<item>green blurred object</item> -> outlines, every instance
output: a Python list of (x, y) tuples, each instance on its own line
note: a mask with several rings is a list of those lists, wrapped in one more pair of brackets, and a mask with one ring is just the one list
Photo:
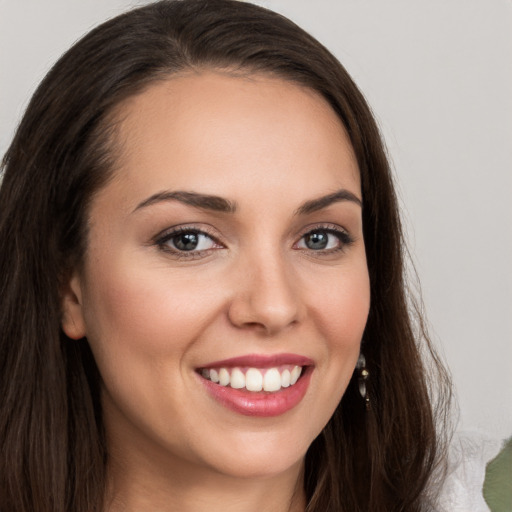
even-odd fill
[(489, 462), (486, 467), (486, 474), (483, 489), (483, 495), (486, 502), (492, 512), (512, 512), (512, 437), (505, 442), (503, 448), (496, 457)]

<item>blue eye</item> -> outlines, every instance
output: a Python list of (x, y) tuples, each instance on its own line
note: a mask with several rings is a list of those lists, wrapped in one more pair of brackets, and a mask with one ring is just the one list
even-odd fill
[(306, 247), (312, 250), (323, 250), (329, 248), (333, 248), (339, 240), (331, 234), (324, 232), (312, 232), (305, 235), (304, 239), (304, 243)]
[(331, 228), (329, 229), (316, 229), (309, 232), (304, 235), (297, 244), (297, 248), (302, 249), (307, 249), (313, 251), (334, 251), (343, 249), (347, 245), (353, 242), (351, 238), (346, 232), (336, 230)]

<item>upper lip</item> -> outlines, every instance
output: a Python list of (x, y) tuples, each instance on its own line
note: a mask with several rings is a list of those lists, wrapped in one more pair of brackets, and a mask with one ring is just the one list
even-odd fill
[(299, 366), (309, 366), (313, 365), (313, 360), (307, 357), (301, 355), (288, 353), (282, 353), (278, 354), (265, 355), (255, 354), (250, 354), (222, 360), (211, 362), (201, 366), (200, 368), (238, 367), (269, 368), (287, 364)]

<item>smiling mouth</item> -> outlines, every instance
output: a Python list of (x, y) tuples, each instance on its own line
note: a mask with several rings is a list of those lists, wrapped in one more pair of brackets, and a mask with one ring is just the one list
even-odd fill
[(196, 372), (206, 391), (214, 400), (230, 410), (243, 415), (257, 417), (276, 417), (294, 409), (302, 400), (307, 393), (315, 365), (312, 359), (296, 354), (280, 354), (268, 355), (250, 354), (242, 356), (208, 363), (203, 366), (196, 368)]
[(227, 367), (205, 368), (198, 369), (201, 376), (215, 384), (225, 387), (253, 392), (259, 392), (263, 391), (273, 393), (277, 392), (284, 388), (288, 388), (294, 386), (299, 379), (303, 371), (303, 367), (299, 365), (286, 364), (268, 368), (246, 367), (235, 367), (231, 368)]

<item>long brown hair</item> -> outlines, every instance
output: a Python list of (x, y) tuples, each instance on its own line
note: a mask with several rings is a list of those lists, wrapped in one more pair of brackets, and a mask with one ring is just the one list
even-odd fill
[[(59, 286), (69, 270), (80, 263), (86, 248), (88, 205), (93, 194), (104, 185), (116, 168), (115, 110), (125, 99), (155, 82), (187, 69), (220, 69), (235, 73), (266, 73), (314, 89), (327, 100), (346, 127), (358, 161), (362, 181), (364, 234), (371, 285), (371, 308), (362, 343), (369, 375), (370, 410), (366, 410), (354, 376), (332, 419), (311, 446), (306, 457), (304, 484), (308, 501), (307, 512), (350, 511), (423, 511), (427, 498), (424, 490), (444, 448), (436, 431), (436, 419), (445, 419), (449, 380), (432, 349), (419, 313), (406, 293), (403, 238), (392, 177), (381, 138), (369, 106), (343, 67), (322, 45), (286, 18), (258, 6), (230, 0), (164, 0), (126, 13), (99, 26), (71, 48), (50, 71), (34, 95), (3, 162), (4, 177), (0, 193), (0, 511), (5, 512), (90, 512), (103, 510), (108, 455), (99, 402), (100, 378), (86, 340), (69, 341), (60, 329)], [(437, 385), (437, 403), (432, 405), (432, 384)]]

